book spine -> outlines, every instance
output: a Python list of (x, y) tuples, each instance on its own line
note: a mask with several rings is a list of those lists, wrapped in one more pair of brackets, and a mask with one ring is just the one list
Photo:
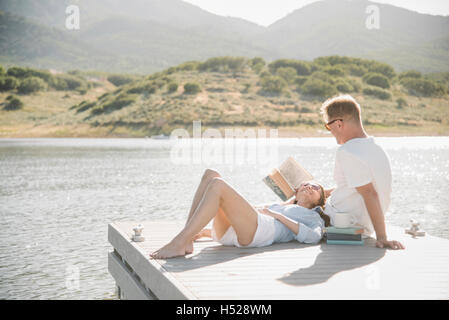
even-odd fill
[(364, 245), (364, 241), (363, 240), (359, 241), (340, 240), (327, 240), (327, 244), (342, 245)]
[(333, 233), (327, 233), (327, 239), (330, 240), (344, 240), (357, 241), (361, 241), (362, 239), (362, 235), (360, 234), (351, 234)]
[(327, 233), (342, 234), (356, 235), (364, 233), (363, 232), (363, 228), (358, 229), (352, 228), (342, 228), (328, 227), (326, 230)]

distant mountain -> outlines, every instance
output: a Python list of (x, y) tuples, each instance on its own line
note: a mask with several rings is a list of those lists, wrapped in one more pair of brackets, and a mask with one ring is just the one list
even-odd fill
[[(9, 14), (7, 19), (0, 20), (0, 28), (8, 30), (7, 41), (1, 47), (0, 55), (2, 63), (28, 65), (45, 68), (68, 69), (85, 69), (90, 68), (114, 72), (128, 72), (151, 73), (190, 60), (203, 60), (213, 56), (228, 55), (256, 56), (260, 55), (271, 57), (270, 51), (252, 40), (254, 35), (266, 29), (260, 26), (242, 19), (223, 17), (209, 13), (197, 7), (178, 0), (130, 0), (126, 1), (112, 0), (89, 0), (80, 4), (81, 26), (80, 31), (69, 31), (65, 29), (65, 7), (73, 1), (61, 0), (28, 0), (16, 1), (6, 0), (0, 2), (0, 10), (24, 15), (27, 19), (21, 19), (17, 16)], [(42, 49), (48, 46), (48, 57), (38, 53), (35, 57), (29, 43), (36, 43)], [(6, 24), (14, 25), (20, 20), (20, 32)], [(14, 55), (12, 49), (7, 48), (12, 45), (18, 54)], [(25, 33), (34, 29), (39, 30), (39, 35), (35, 32)], [(72, 47), (71, 41), (76, 42)]]
[[(364, 0), (353, 1), (343, 0), (332, 0), (313, 3), (295, 11), (269, 26), (267, 32), (263, 35), (263, 39), (278, 50), (278, 54), (282, 53), (286, 57), (301, 59), (312, 59), (321, 55), (344, 55), (366, 57), (373, 55), (388, 61), (388, 52), (396, 51), (400, 48), (419, 48), (426, 47), (430, 43), (449, 35), (449, 17), (436, 16), (421, 14), (404, 9), (385, 4), (379, 4)], [(367, 7), (373, 4), (379, 8), (380, 29), (368, 29), (365, 24), (369, 15), (366, 11)], [(401, 53), (407, 56), (408, 52), (405, 51)]]
[(96, 49), (82, 41), (76, 36), (69, 34), (58, 29), (45, 26), (29, 21), (22, 17), (0, 11), (0, 59), (1, 63), (12, 64), (42, 68), (60, 68), (68, 70), (81, 66), (86, 69), (106, 68), (109, 63), (115, 61), (116, 57), (103, 50)]
[[(95, 68), (99, 70), (148, 73), (160, 70), (187, 60), (202, 60), (215, 56), (243, 56), (250, 57), (261, 56), (269, 61), (281, 58), (289, 58), (310, 60), (319, 56), (334, 55), (343, 55), (374, 59), (390, 63), (399, 71), (416, 68), (421, 71), (449, 71), (449, 17), (427, 15), (385, 4), (379, 4), (364, 0), (325, 0), (310, 4), (293, 12), (269, 26), (265, 27), (237, 18), (219, 16), (180, 0), (90, 0), (75, 2), (71, 0), (1, 0), (0, 10), (11, 12), (29, 19), (20, 21), (21, 25), (30, 24), (20, 34), (4, 24), (13, 23), (11, 19), (1, 21), (2, 35), (14, 48), (15, 52), (5, 48), (6, 44), (0, 44), (0, 63), (29, 64), (48, 68), (77, 69)], [(69, 31), (65, 29), (66, 5), (77, 3), (81, 8), (81, 31)], [(379, 8), (380, 18), (380, 29), (368, 30), (365, 25), (368, 14), (366, 8), (373, 4)], [(33, 44), (39, 48), (37, 58), (33, 54)], [(36, 25), (40, 34), (30, 32)], [(10, 32), (6, 38), (4, 29)]]

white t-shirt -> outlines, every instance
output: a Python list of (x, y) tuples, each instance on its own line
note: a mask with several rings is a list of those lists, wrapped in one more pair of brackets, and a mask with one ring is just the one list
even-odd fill
[(390, 203), (390, 199), (392, 179), (391, 169), (389, 157), (381, 147), (376, 144), (373, 137), (355, 138), (348, 141), (342, 145), (337, 149), (334, 173), (334, 179), (336, 183), (336, 187), (326, 201), (325, 212), (331, 219), (331, 224), (336, 213), (342, 212), (349, 213), (355, 217), (358, 225), (364, 226), (365, 230), (364, 234), (369, 235), (373, 234), (374, 228), (362, 197), (355, 188), (372, 183), (379, 197), (381, 207), (384, 214), (387, 210)]

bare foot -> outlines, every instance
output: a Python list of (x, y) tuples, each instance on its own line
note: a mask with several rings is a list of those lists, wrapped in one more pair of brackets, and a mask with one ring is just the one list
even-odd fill
[(156, 251), (150, 254), (150, 257), (154, 259), (166, 259), (186, 255), (186, 246), (177, 244), (173, 241)]
[(194, 249), (193, 245), (193, 241), (190, 241), (185, 248), (185, 252), (186, 254), (190, 254), (193, 253)]
[(192, 239), (195, 241), (199, 239), (205, 237), (209, 237), (209, 238), (213, 237), (211, 235), (211, 229), (203, 229)]

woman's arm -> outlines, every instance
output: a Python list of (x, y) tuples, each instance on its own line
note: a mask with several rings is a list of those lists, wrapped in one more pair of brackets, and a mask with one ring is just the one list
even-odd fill
[(288, 229), (292, 231), (293, 233), (298, 234), (299, 230), (299, 223), (285, 216), (280, 213), (273, 211), (269, 209), (264, 209), (261, 213), (272, 216), (273, 217), (278, 220), (285, 225)]
[(307, 243), (317, 243), (321, 240), (323, 235), (321, 228), (318, 224), (312, 228), (311, 228), (302, 223), (299, 223), (287, 217), (280, 213), (273, 211), (269, 209), (262, 209), (261, 213), (269, 215), (273, 217), (279, 221), (283, 224), (296, 235), (296, 239), (300, 242)]

